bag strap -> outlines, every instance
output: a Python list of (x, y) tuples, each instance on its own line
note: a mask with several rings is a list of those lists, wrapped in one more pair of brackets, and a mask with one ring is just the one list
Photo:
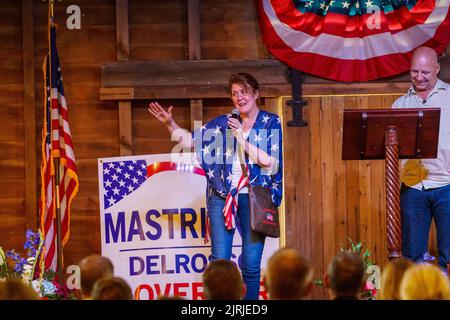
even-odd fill
[(248, 173), (247, 172), (246, 166), (243, 164), (245, 164), (245, 160), (243, 158), (243, 149), (241, 145), (239, 143), (237, 146), (237, 151), (239, 159), (240, 165), (241, 165), (242, 173), (244, 177), (247, 177)]

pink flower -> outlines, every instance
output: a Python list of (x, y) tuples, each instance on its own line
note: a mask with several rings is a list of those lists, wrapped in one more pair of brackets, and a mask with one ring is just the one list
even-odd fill
[(374, 285), (371, 281), (366, 281), (365, 284), (363, 291), (364, 292), (369, 293), (372, 297), (376, 295), (377, 291)]
[(366, 281), (365, 284), (364, 291), (367, 291), (375, 289), (375, 288), (372, 282), (370, 281)]

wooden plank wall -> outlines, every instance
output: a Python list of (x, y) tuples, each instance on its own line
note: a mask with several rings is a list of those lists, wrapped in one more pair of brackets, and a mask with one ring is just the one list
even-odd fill
[[(99, 101), (100, 67), (101, 63), (116, 61), (116, 30), (115, 1), (98, 1), (81, 0), (71, 3), (55, 1), (54, 13), (57, 26), (57, 46), (61, 64), (66, 98), (69, 111), (69, 119), (78, 169), (80, 188), (72, 206), (71, 227), (71, 237), (64, 250), (64, 265), (76, 264), (86, 255), (100, 252), (97, 157), (119, 156), (119, 120), (117, 102)], [(34, 1), (35, 20), (34, 24), (35, 32), (36, 90), (36, 105), (38, 134), (36, 143), (40, 149), (43, 112), (43, 96), (42, 63), (47, 47), (47, 2)], [(81, 30), (69, 30), (66, 26), (66, 20), (69, 16), (65, 11), (70, 4), (77, 4), (81, 10)], [(40, 163), (41, 154), (39, 149), (37, 167)], [(21, 246), (19, 240), (15, 246)]]
[[(341, 245), (345, 246), (348, 238), (363, 243), (372, 253), (372, 260), (383, 267), (387, 261), (385, 216), (384, 161), (341, 161), (342, 147), (342, 125), (344, 108), (389, 108), (397, 96), (389, 95), (386, 96), (332, 96), (307, 98), (308, 104), (304, 114), (308, 127), (302, 128), (291, 128), (284, 126), (286, 216), (286, 226), (296, 226), (288, 228), (286, 236), (288, 246), (299, 248), (305, 255), (311, 258), (315, 267), (315, 276), (319, 279), (326, 271), (326, 267), (335, 253), (339, 251)], [(312, 298), (323, 298), (325, 293), (321, 290), (314, 290)], [(285, 121), (291, 117), (291, 111), (286, 108), (283, 115)]]
[[(316, 278), (322, 275), (328, 262), (348, 237), (356, 241), (361, 241), (372, 251), (374, 260), (382, 266), (386, 263), (384, 205), (383, 163), (379, 161), (344, 162), (340, 160), (342, 140), (342, 109), (347, 108), (388, 108), (396, 96), (390, 95), (373, 96), (335, 96), (309, 97), (304, 118), (310, 123), (307, 128), (287, 128), (285, 124), (291, 117), (291, 110), (285, 106), (284, 115), (286, 235), (287, 245), (299, 248), (303, 254), (313, 260)], [(78, 0), (72, 2), (81, 8), (81, 30), (68, 30), (65, 24), (67, 3), (55, 2), (55, 14), (58, 27), (57, 42), (61, 62), (73, 141), (79, 172), (80, 190), (73, 203), (70, 240), (65, 249), (65, 265), (75, 264), (86, 255), (100, 252), (100, 243), (97, 162), (97, 158), (118, 156), (120, 144), (118, 107), (116, 102), (99, 100), (100, 76), (100, 64), (116, 61), (116, 2), (112, 0)], [(47, 3), (33, 1), (36, 140), (35, 145), (25, 145), (24, 91), (22, 9), (20, 1), (2, 0), (1, 7), (0, 34), (2, 41), (0, 48), (0, 111), (2, 122), (0, 129), (0, 184), (4, 186), (0, 196), (0, 247), (21, 251), (28, 217), (25, 192), (26, 150), (31, 147), (36, 150), (36, 172), (39, 181), (40, 150), (43, 113), (43, 84), (41, 68), (47, 44)], [(165, 60), (188, 59), (189, 55), (186, 1), (178, 0), (151, 1), (143, 0), (130, 0), (128, 9), (129, 29), (129, 60)], [(201, 56), (205, 59), (251, 59), (268, 57), (259, 33), (256, 11), (251, 1), (206, 0), (200, 2)], [(132, 101), (132, 154), (169, 153), (174, 145), (165, 129), (147, 113), (147, 101)], [(228, 99), (203, 99), (203, 120), (207, 121), (230, 110), (231, 104)], [(190, 127), (189, 100), (161, 100), (162, 105), (174, 104), (174, 118), (183, 127)], [(324, 298), (324, 292), (315, 289), (312, 298)]]
[(22, 43), (22, 10), (20, 1), (9, 0), (1, 2), (3, 19), (0, 19), (0, 37), (2, 41), (0, 48), (0, 112), (1, 116), (0, 135), (0, 183), (2, 187), (0, 194), (0, 246), (4, 248), (12, 248), (22, 243), (25, 237), (24, 231), (26, 223), (25, 202), (25, 151), (23, 90), (24, 86), (23, 74)]

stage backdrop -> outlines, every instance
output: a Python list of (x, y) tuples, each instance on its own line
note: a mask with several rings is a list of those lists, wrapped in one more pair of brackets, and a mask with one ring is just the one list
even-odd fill
[[(205, 194), (206, 182), (204, 172), (197, 164), (192, 154), (177, 156), (170, 154), (151, 155), (105, 158), (98, 159), (101, 238), (102, 255), (109, 257), (113, 262), (116, 276), (124, 278), (131, 286), (137, 300), (156, 299), (161, 295), (178, 295), (194, 300), (203, 299), (203, 291), (201, 277), (210, 257), (210, 242), (205, 243), (206, 223)], [(262, 263), (262, 268), (264, 273), (268, 257), (279, 247), (279, 239), (267, 238)], [(232, 260), (238, 262), (241, 250), (241, 238), (236, 231)], [(261, 285), (260, 299), (268, 298), (262, 284)]]

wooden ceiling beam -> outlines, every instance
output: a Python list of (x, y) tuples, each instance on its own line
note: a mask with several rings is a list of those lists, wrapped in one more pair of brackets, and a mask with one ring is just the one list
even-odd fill
[[(287, 66), (275, 59), (260, 59), (258, 60), (183, 60), (167, 61), (119, 62), (104, 64), (101, 69), (101, 80), (100, 99), (105, 100), (116, 100), (118, 92), (128, 92), (130, 99), (188, 99), (211, 98), (224, 98), (229, 97), (228, 86), (228, 77), (235, 72), (247, 72), (253, 74), (260, 84), (260, 92), (262, 97), (291, 96), (291, 87), (286, 76)], [(409, 74), (405, 73), (397, 76), (368, 82), (355, 82), (351, 83), (339, 82), (306, 75), (303, 87), (303, 96), (320, 95), (346, 95), (369, 94), (403, 94), (410, 84)], [(441, 69), (440, 78), (445, 81), (450, 82), (450, 56), (440, 57)]]

